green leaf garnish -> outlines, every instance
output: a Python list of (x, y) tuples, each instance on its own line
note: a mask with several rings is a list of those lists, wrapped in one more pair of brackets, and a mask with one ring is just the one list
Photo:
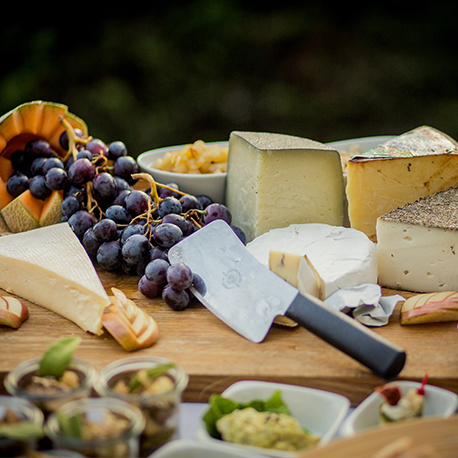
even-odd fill
[(281, 392), (277, 389), (268, 400), (254, 400), (247, 403), (238, 403), (230, 399), (222, 397), (221, 395), (211, 395), (209, 402), (210, 406), (204, 415), (203, 418), (205, 425), (210, 436), (221, 440), (221, 436), (216, 427), (217, 420), (237, 409), (243, 409), (248, 407), (252, 407), (260, 412), (267, 412), (284, 413), (290, 415), (290, 411), (289, 409), (282, 399)]
[(4, 424), (0, 425), (0, 437), (6, 437), (11, 439), (20, 440), (24, 440), (39, 439), (45, 436), (44, 432), (42, 427), (33, 423), (29, 421), (23, 421), (16, 423), (8, 424)]
[(62, 432), (65, 436), (79, 438), (83, 438), (84, 423), (84, 419), (82, 414), (73, 415), (69, 417), (62, 412), (57, 410), (57, 414), (60, 426)]
[[(167, 364), (159, 365), (150, 369), (145, 370), (148, 380), (151, 381), (166, 373), (169, 370), (176, 366), (172, 362)], [(133, 375), (128, 384), (128, 388), (130, 393), (136, 393), (140, 391), (144, 386), (139, 376), (140, 371)]]
[(42, 356), (37, 374), (38, 376), (47, 377), (53, 377), (59, 380), (68, 367), (81, 340), (81, 337), (67, 336), (69, 337), (64, 337), (57, 340), (46, 349)]

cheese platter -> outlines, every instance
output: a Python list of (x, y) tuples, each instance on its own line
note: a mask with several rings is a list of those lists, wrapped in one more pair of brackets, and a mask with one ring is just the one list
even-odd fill
[[(302, 326), (288, 326), (274, 321), (261, 343), (254, 343), (239, 335), (199, 302), (193, 293), (183, 302), (183, 294), (168, 299), (152, 291), (151, 281), (147, 282), (144, 259), (136, 258), (138, 246), (121, 245), (123, 229), (132, 228), (131, 222), (143, 222), (155, 248), (169, 248), (177, 242), (175, 229), (158, 230), (157, 215), (164, 219), (169, 216), (165, 209), (175, 204), (171, 197), (180, 198), (187, 195), (167, 183), (159, 184), (138, 169), (119, 148), (86, 139), (87, 129), (82, 121), (66, 113), (68, 121), (63, 127), (57, 122), (51, 136), (55, 146), (66, 132), (69, 151), (74, 150), (66, 159), (81, 165), (81, 169), (70, 173), (74, 180), (88, 175), (84, 190), (73, 193), (72, 198), (84, 195), (86, 207), (92, 212), (61, 214), (49, 224), (43, 224), (58, 201), (66, 212), (74, 202), (66, 201), (57, 184), (60, 172), (48, 180), (55, 186), (51, 201), (37, 204), (37, 198), (23, 191), (5, 205), (9, 210), (0, 214), (7, 230), (3, 229), (0, 244), (6, 247), (2, 255), (7, 261), (2, 270), (4, 295), (17, 297), (28, 308), (28, 317), (17, 328), (0, 326), (0, 378), (19, 363), (38, 355), (53, 341), (65, 335), (76, 335), (82, 338), (76, 356), (92, 363), (98, 371), (128, 353), (108, 327), (101, 326), (103, 310), (120, 290), (125, 297), (127, 311), (132, 303), (151, 317), (157, 325), (155, 338), (143, 346), (134, 346), (140, 354), (166, 358), (179, 364), (189, 376), (189, 383), (183, 395), (184, 401), (206, 402), (212, 393), (220, 393), (236, 381), (253, 379), (293, 384), (332, 391), (348, 397), (353, 405), (357, 405), (383, 382), (383, 378)], [(419, 382), (428, 371), (429, 383), (458, 392), (458, 357), (456, 322), (451, 321), (414, 326), (401, 326), (399, 321), (403, 301), (417, 293), (390, 289), (381, 285), (382, 296), (396, 298), (385, 325), (367, 330), (370, 334), (404, 350), (408, 358), (396, 378)], [(318, 223), (343, 228), (345, 215), (345, 188), (340, 155), (332, 147), (279, 135), (250, 135), (238, 132), (229, 139), (229, 150), (227, 204), (232, 206), (236, 228), (249, 224), (249, 214), (256, 207), (236, 209), (234, 185), (250, 201), (249, 188), (239, 181), (237, 170), (248, 169), (243, 163), (244, 151), (250, 151), (249, 159), (268, 174), (273, 170), (273, 159), (277, 165), (288, 164), (289, 171), (298, 164), (297, 153), (303, 150), (311, 162), (318, 161), (321, 150), (335, 173), (340, 174), (337, 184), (330, 178), (326, 184), (332, 191), (331, 219), (325, 218)], [(96, 202), (104, 200), (114, 179), (108, 171), (117, 170), (129, 185), (124, 202), (130, 213), (130, 223), (118, 223), (119, 239), (101, 241), (110, 228), (95, 225), (114, 209), (107, 205), (100, 207)], [(90, 265), (67, 259), (66, 236), (58, 235), (41, 242), (41, 251), (34, 251), (34, 234), (70, 228), (81, 243), (78, 247), (90, 257)], [(194, 231), (216, 219), (226, 219), (232, 212), (216, 202), (212, 210), (191, 208), (188, 221)], [(2, 192), (8, 199), (6, 181), (12, 176), (11, 164), (18, 164), (9, 143), (21, 136), (16, 124), (15, 131), (6, 135), (7, 145), (0, 156), (7, 166), (0, 164)], [(26, 123), (27, 116), (43, 117), (45, 112), (58, 111), (61, 120), (66, 112), (62, 107), (37, 103), (29, 105), (20, 129), (31, 129), (41, 123)], [(94, 281), (101, 290), (92, 315), (85, 314), (82, 297), (92, 288), (87, 281)], [(249, 243), (271, 227), (260, 225), (261, 217), (253, 223), (257, 230), (246, 230)], [(13, 231), (12, 219), (4, 220), (6, 215), (20, 215), (19, 222), (30, 224), (25, 231)], [(96, 148), (94, 167), (82, 151)], [(11, 127), (7, 116), (0, 119), (0, 131)], [(63, 286), (62, 279), (70, 269), (75, 276)], [(297, 224), (284, 213), (282, 225)], [(76, 283), (73, 298), (68, 302), (65, 295)], [(362, 148), (373, 148), (380, 138), (374, 136), (371, 147), (361, 141)], [(79, 270), (91, 272), (90, 279), (78, 277)], [(128, 238), (143, 241), (145, 234), (136, 233)], [(286, 150), (292, 161), (278, 162)], [(9, 240), (17, 240), (17, 249), (8, 249)], [(21, 265), (27, 261), (27, 275), (21, 276)], [(268, 182), (262, 191), (265, 206), (268, 190)], [(246, 182), (257, 183), (258, 178), (246, 175)], [(82, 143), (83, 147), (77, 162), (76, 146)], [(316, 188), (311, 184), (300, 192), (305, 193)], [(5, 274), (15, 265), (17, 269), (9, 277)], [(347, 146), (359, 144), (356, 140), (344, 142)], [(111, 312), (121, 320), (118, 307)], [(280, 187), (285, 196), (291, 187)], [(296, 223), (308, 225), (313, 221), (305, 220)], [(335, 282), (327, 281), (326, 285), (335, 288)], [(116, 219), (123, 216), (117, 207)], [(230, 163), (231, 153), (233, 159), (241, 164)], [(151, 206), (157, 213), (153, 218)], [(51, 306), (45, 304), (52, 297)], [(276, 151), (274, 160), (270, 151)], [(237, 235), (246, 235), (243, 229)], [(67, 154), (61, 149), (62, 158)], [(319, 164), (312, 170), (319, 171)]]

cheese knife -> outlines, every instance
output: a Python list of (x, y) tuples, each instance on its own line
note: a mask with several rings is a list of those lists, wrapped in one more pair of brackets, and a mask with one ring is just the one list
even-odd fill
[(191, 291), (207, 309), (242, 336), (255, 343), (261, 343), (266, 336), (276, 315), (287, 316), (328, 343), (364, 365), (377, 375), (388, 380), (398, 375), (404, 366), (407, 353), (397, 346), (342, 312), (336, 311), (313, 296), (300, 294), (297, 289), (271, 271), (251, 255), (230, 226), (224, 220), (215, 220), (185, 238), (169, 250), (169, 259), (172, 264), (183, 262), (204, 280), (206, 290), (198, 292), (194, 287)]

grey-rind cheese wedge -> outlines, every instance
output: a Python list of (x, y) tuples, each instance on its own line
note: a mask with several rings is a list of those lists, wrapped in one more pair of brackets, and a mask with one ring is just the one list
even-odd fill
[(318, 142), (304, 138), (281, 134), (257, 132), (243, 132), (235, 131), (230, 134), (226, 186), (226, 203), (232, 215), (232, 223), (244, 231), (248, 242), (267, 231), (292, 224), (313, 223), (321, 223), (339, 226), (343, 225), (345, 196), (343, 175), (340, 156), (337, 150)]
[(376, 227), (377, 233), (377, 255), (380, 286), (423, 293), (458, 290), (458, 187), (453, 187), (395, 209), (378, 218)]
[(104, 310), (111, 302), (86, 251), (68, 223), (61, 223), (41, 228), (25, 232), (0, 237), (0, 288), (35, 303), (64, 317), (78, 325), (84, 330), (99, 335), (103, 334), (101, 318)]

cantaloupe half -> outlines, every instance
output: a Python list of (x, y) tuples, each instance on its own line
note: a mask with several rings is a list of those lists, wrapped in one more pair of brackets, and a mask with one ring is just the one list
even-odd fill
[(59, 142), (60, 135), (64, 132), (65, 128), (60, 119), (61, 117), (66, 120), (74, 128), (79, 128), (86, 137), (88, 133), (87, 124), (81, 119), (68, 111), (68, 106), (52, 102), (38, 101), (23, 103), (0, 118), (0, 155), (9, 158), (15, 150), (22, 150), (29, 141), (33, 139), (44, 139), (50, 143), (54, 151), (61, 156), (65, 156), (66, 152), (61, 146)]
[(33, 197), (29, 190), (26, 190), (0, 210), (0, 230), (3, 226), (3, 232), (10, 232), (14, 233), (23, 232), (45, 226), (60, 223), (62, 215), (61, 206), (63, 199), (62, 191), (53, 191), (49, 197), (44, 201)]

